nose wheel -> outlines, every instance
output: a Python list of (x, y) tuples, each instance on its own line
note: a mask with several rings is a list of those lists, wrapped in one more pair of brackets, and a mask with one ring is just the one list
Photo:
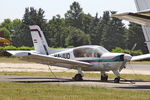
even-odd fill
[(113, 72), (117, 77), (114, 79), (114, 83), (119, 83), (120, 81), (120, 74), (118, 70), (114, 70)]
[(72, 78), (76, 81), (82, 81), (83, 79), (81, 74), (77, 74)]

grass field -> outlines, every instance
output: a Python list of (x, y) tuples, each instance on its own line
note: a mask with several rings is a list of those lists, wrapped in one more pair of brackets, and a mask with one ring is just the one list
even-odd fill
[[(150, 100), (150, 92), (148, 91), (138, 91), (117, 89), (103, 88), (90, 87), (74, 86), (56, 85), (52, 84), (38, 83), (26, 83), (6, 82), (0, 82), (0, 100), (131, 100)], [(53, 74), (46, 72), (0, 72), (0, 75), (10, 75), (37, 76), (41, 76), (54, 77)], [(122, 77), (127, 79), (144, 80), (150, 80), (150, 75), (136, 75), (124, 74), (126, 75), (122, 75)], [(16, 63), (28, 63), (17, 58), (10, 58), (0, 57), (0, 64), (1, 62)], [(55, 72), (55, 75), (58, 77), (73, 77), (75, 74), (76, 73), (60, 72)], [(85, 77), (92, 78), (99, 78), (101, 74), (97, 73), (85, 73)], [(111, 74), (108, 76), (112, 79), (116, 77), (112, 74)]]
[(116, 89), (96, 88), (92, 87), (70, 86), (60, 85), (44, 84), (30, 83), (18, 83), (4, 82), (0, 82), (0, 100), (150, 100), (150, 92), (144, 91), (133, 91), (117, 89)]

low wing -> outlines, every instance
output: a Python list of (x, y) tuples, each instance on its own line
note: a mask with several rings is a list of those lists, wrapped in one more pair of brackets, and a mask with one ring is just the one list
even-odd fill
[(89, 67), (88, 68), (92, 66), (91, 64), (84, 62), (82, 62), (74, 60), (59, 58), (58, 58), (48, 55), (34, 54), (32, 54), (28, 56), (24, 56), (22, 59), (24, 60), (38, 63), (45, 64), (58, 66), (72, 69), (76, 69), (78, 67), (82, 67), (80, 68), (85, 67), (83, 68), (87, 67), (85, 68)]
[(143, 54), (145, 55), (133, 56), (131, 60), (132, 61), (134, 61), (146, 59), (150, 58), (150, 54)]
[(130, 13), (132, 12), (127, 13), (117, 14), (112, 15), (112, 17), (114, 17), (125, 20), (139, 24), (147, 26), (150, 26), (150, 11), (144, 11), (145, 12)]

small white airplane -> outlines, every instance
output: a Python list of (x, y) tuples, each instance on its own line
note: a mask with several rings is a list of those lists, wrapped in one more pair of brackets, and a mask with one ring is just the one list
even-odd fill
[(150, 54), (148, 54), (137, 56), (132, 56), (128, 54), (122, 53), (112, 53), (105, 49), (104, 47), (95, 45), (89, 45), (81, 46), (69, 49), (49, 49), (49, 48), (46, 41), (42, 31), (41, 31), (40, 27), (36, 25), (31, 25), (30, 28), (32, 38), (35, 49), (34, 51), (7, 51), (14, 56), (18, 56), (23, 58), (24, 60), (31, 61), (43, 64), (53, 65), (66, 68), (72, 69), (76, 69), (78, 72), (74, 77), (73, 79), (79, 81), (77, 80), (82, 80), (83, 76), (83, 71), (100, 71), (101, 73), (101, 80), (103, 81), (107, 81), (108, 79), (108, 75), (105, 73), (108, 71), (112, 71), (116, 76), (116, 78), (114, 80), (115, 83), (119, 83), (120, 79), (120, 71), (124, 68), (125, 68), (127, 62), (144, 59), (149, 58), (150, 58)]

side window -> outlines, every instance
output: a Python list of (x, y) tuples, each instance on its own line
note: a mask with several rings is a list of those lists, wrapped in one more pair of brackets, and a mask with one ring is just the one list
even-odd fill
[(94, 57), (99, 57), (97, 58), (101, 57), (101, 54), (99, 52), (95, 51), (94, 53)]
[(95, 51), (91, 48), (77, 48), (79, 49), (75, 49), (73, 52), (75, 57), (93, 57), (93, 53), (95, 53), (92, 51)]

